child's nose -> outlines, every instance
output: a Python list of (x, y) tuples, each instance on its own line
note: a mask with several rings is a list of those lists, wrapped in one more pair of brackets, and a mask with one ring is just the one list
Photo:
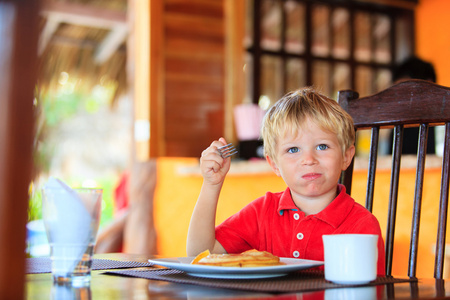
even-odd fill
[(317, 160), (316, 159), (314, 153), (310, 151), (304, 151), (302, 156), (301, 157), (301, 163), (304, 165), (310, 165), (315, 164)]

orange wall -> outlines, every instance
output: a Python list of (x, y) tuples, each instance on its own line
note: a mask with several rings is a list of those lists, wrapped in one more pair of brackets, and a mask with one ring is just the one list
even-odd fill
[(450, 1), (446, 0), (420, 0), (416, 12), (416, 52), (418, 56), (434, 64), (437, 75), (437, 83), (446, 86), (450, 86), (450, 36), (449, 32), (450, 24)]

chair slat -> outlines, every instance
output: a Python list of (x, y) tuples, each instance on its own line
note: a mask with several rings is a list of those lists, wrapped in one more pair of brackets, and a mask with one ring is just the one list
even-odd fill
[(350, 196), (351, 192), (352, 186), (352, 181), (354, 165), (354, 158), (345, 172), (342, 172), (340, 182), (342, 184), (346, 187), (346, 191)]
[(414, 198), (412, 223), (411, 230), (410, 252), (409, 257), (408, 275), (411, 279), (416, 277), (416, 271), (417, 255), (419, 235), (420, 221), (422, 199), (423, 187), (424, 176), (425, 170), (425, 165), (428, 131), (428, 124), (421, 124), (419, 132), (419, 146), (417, 158), (416, 179)]
[(396, 125), (394, 128), (394, 141), (393, 145), (392, 166), (391, 174), (390, 191), (389, 199), (388, 218), (387, 222), (386, 245), (386, 275), (391, 277), (392, 273), (393, 251), (394, 240), (395, 226), (397, 206), (399, 183), (400, 168), (401, 162), (402, 141), (403, 137), (403, 125)]
[(367, 189), (366, 198), (366, 202), (365, 206), (371, 213), (373, 209), (374, 188), (375, 182), (375, 178), (377, 162), (378, 151), (379, 131), (379, 127), (372, 128), (371, 142), (369, 158), (368, 172)]
[(433, 276), (437, 279), (443, 279), (443, 272), (445, 252), (446, 229), (447, 223), (449, 193), (450, 163), (450, 122), (447, 122), (445, 126), (445, 138), (442, 169), (441, 185), (440, 200), (439, 205), (438, 228), (436, 244), (435, 271)]

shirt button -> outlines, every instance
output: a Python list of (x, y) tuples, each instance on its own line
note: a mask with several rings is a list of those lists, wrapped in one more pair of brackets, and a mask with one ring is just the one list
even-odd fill
[(295, 220), (299, 220), (300, 217), (298, 213), (295, 213), (293, 216)]
[(294, 257), (297, 258), (301, 255), (300, 254), (299, 251), (294, 251), (293, 254)]
[(297, 235), (297, 239), (302, 240), (304, 237), (303, 233), (298, 233)]

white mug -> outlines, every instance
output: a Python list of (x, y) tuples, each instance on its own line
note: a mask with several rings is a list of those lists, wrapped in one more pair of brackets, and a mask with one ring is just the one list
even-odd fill
[(325, 279), (332, 282), (342, 284), (362, 284), (367, 283), (376, 279), (377, 273), (378, 247), (377, 249), (378, 236), (370, 234), (337, 234), (333, 235), (323, 235), (325, 270)]

